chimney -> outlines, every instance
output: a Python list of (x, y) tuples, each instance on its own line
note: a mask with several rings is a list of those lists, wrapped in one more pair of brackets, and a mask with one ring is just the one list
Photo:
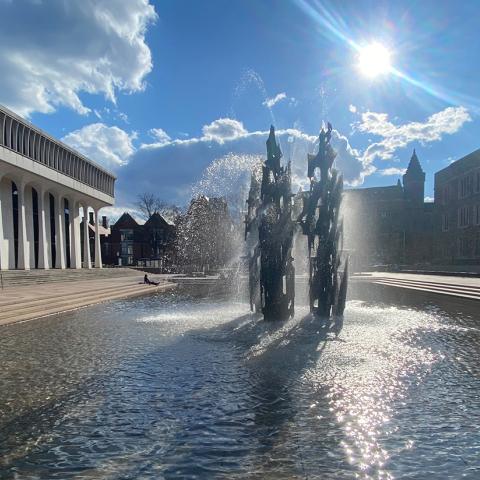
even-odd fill
[(94, 212), (89, 212), (89, 223), (92, 225), (94, 225)]
[(108, 227), (108, 225), (107, 216), (103, 215), (105, 216), (102, 216), (102, 225), (106, 230)]

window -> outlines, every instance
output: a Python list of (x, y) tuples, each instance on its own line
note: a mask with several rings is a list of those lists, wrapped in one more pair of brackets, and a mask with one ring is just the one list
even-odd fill
[(442, 202), (445, 206), (448, 202), (449, 196), (449, 189), (448, 185), (446, 185), (443, 190), (443, 197)]
[(459, 238), (459, 245), (458, 243), (459, 249), (459, 256), (464, 257), (469, 257), (471, 254), (472, 248), (472, 243), (470, 238)]
[(120, 232), (121, 238), (121, 242), (127, 242), (129, 241), (133, 242), (133, 238), (134, 234), (133, 233), (133, 229), (121, 229)]
[(472, 175), (468, 175), (460, 180), (459, 197), (460, 198), (464, 198), (472, 194), (473, 188), (473, 177)]
[(459, 208), (458, 213), (458, 226), (461, 227), (466, 227), (470, 225), (470, 210), (468, 206), (464, 206)]
[(448, 214), (443, 214), (442, 217), (442, 231), (444, 231), (445, 232), (449, 230), (449, 221)]

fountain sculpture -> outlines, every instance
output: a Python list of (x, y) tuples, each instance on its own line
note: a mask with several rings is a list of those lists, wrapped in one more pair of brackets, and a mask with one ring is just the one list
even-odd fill
[(260, 253), (258, 223), (258, 215), (261, 203), (260, 198), (260, 184), (254, 172), (252, 172), (249, 194), (247, 201), (247, 212), (245, 220), (245, 235), (249, 274), (249, 289), (250, 307), (251, 311), (257, 312), (261, 312), (260, 283)]
[[(262, 311), (265, 319), (285, 319), (294, 314), (294, 268), (291, 254), (295, 225), (292, 220), (291, 181), (290, 163), (284, 168), (280, 163), (282, 154), (275, 138), (275, 131), (272, 125), (267, 143), (267, 159), (262, 168), (262, 178), (261, 185), (253, 173), (247, 202), (248, 210), (245, 221), (245, 236), (248, 251), (250, 306), (253, 311)], [(309, 299), (311, 312), (319, 316), (342, 315), (345, 307), (348, 276), (348, 257), (341, 271), (341, 260), (343, 241), (343, 224), (339, 217), (343, 185), (342, 175), (332, 167), (336, 154), (330, 144), (332, 127), (329, 123), (326, 131), (322, 129), (319, 136), (319, 149), (316, 155), (308, 155), (308, 176), (310, 180), (310, 191), (302, 193), (303, 209), (297, 220), (308, 239), (309, 271)]]
[[(293, 259), (291, 254), (294, 231), (294, 223), (292, 219), (292, 200), (290, 163), (284, 168), (280, 162), (282, 155), (280, 148), (276, 141), (274, 128), (272, 125), (267, 142), (267, 159), (262, 168), (262, 178), (260, 186), (257, 179), (252, 175), (252, 181), (248, 201), (248, 210), (246, 218), (246, 229), (245, 233), (248, 245), (250, 302), (251, 308), (257, 311), (261, 310), (266, 320), (283, 320), (294, 315), (294, 272)], [(255, 242), (258, 231), (258, 243)]]
[[(348, 258), (344, 260), (343, 271), (340, 270), (343, 241), (343, 224), (339, 217), (340, 207), (343, 188), (343, 177), (336, 169), (332, 168), (336, 153), (330, 144), (332, 127), (329, 122), (326, 131), (322, 128), (319, 137), (319, 146), (317, 155), (308, 155), (308, 176), (310, 180), (310, 190), (303, 198), (303, 210), (298, 220), (302, 228), (303, 234), (307, 236), (309, 257), (309, 293), (310, 311), (318, 316), (327, 317), (331, 315), (342, 315), (345, 307), (348, 277)], [(318, 180), (318, 169), (321, 173)]]

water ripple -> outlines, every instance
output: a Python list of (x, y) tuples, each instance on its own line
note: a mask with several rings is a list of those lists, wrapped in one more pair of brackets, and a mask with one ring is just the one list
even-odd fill
[(476, 318), (436, 308), (425, 310), (349, 302), (339, 340), (334, 338), (327, 323), (313, 319), (305, 309), (299, 309), (294, 320), (269, 324), (246, 312), (245, 304), (199, 301), (171, 296), (120, 301), (5, 329), (0, 342), (0, 478), (53, 479), (229, 478), (276, 479), (290, 478), (373, 479), (414, 478), (479, 478), (480, 472), (480, 336)]

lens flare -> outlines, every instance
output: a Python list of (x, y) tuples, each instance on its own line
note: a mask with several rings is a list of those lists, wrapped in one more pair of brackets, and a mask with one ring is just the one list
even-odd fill
[(391, 72), (391, 56), (389, 51), (386, 47), (379, 43), (373, 43), (364, 47), (360, 48), (358, 60), (358, 66), (360, 71), (367, 77), (374, 78), (387, 73)]

